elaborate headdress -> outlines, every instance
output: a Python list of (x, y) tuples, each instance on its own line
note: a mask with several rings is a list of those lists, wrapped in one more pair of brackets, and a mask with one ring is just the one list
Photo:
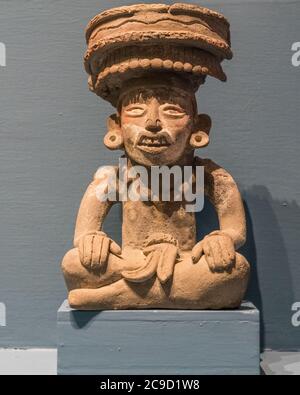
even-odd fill
[(208, 74), (222, 81), (226, 81), (226, 76), (221, 67), (221, 62), (225, 59), (231, 59), (230, 37), (229, 24), (223, 15), (199, 6), (181, 3), (171, 5), (159, 4), (140, 4), (115, 8), (103, 12), (93, 18), (88, 25), (86, 31), (86, 38), (88, 47), (84, 58), (86, 71), (89, 75), (89, 86), (92, 91), (115, 106), (122, 86), (131, 79), (140, 77), (152, 71), (174, 73), (188, 77), (195, 92)]

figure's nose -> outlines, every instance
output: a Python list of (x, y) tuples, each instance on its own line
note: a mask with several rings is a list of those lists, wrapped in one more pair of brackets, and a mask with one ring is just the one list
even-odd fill
[(148, 119), (146, 123), (146, 130), (152, 132), (157, 132), (161, 131), (162, 127), (161, 128), (161, 123), (159, 119), (154, 120), (150, 119), (152, 120)]
[(153, 110), (149, 112), (149, 114), (148, 118), (146, 122), (146, 130), (152, 132), (159, 132), (162, 128), (161, 122), (159, 118), (158, 111), (155, 110), (155, 109), (151, 109)]

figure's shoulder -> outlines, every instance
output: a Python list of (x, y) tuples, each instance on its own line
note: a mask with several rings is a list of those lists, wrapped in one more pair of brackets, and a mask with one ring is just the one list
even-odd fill
[(118, 166), (100, 166), (96, 171), (93, 176), (93, 177), (88, 186), (86, 192), (87, 196), (93, 196), (98, 190), (105, 191), (109, 189), (114, 190), (118, 189)]
[(205, 158), (195, 157), (195, 160), (196, 166), (203, 166), (206, 173), (219, 172), (229, 173), (225, 170), (225, 169), (218, 164), (212, 160), (208, 158)]
[(118, 166), (109, 165), (107, 166), (100, 166), (94, 174), (93, 179), (89, 186), (87, 190), (87, 196), (95, 197), (96, 196), (99, 202), (106, 202), (108, 201), (113, 202), (117, 201), (118, 185)]
[(195, 157), (195, 162), (197, 166), (203, 166), (204, 168), (204, 172), (205, 176), (210, 177), (211, 177), (215, 180), (226, 182), (232, 181), (232, 177), (228, 171), (212, 160), (208, 158), (203, 158)]
[(112, 165), (106, 165), (104, 166), (100, 166), (94, 174), (93, 179), (93, 181), (97, 183), (102, 182), (111, 182), (111, 180), (117, 178), (119, 169), (118, 166)]

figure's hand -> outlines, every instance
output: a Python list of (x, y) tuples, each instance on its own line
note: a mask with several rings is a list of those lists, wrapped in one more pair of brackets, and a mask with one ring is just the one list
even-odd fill
[(192, 259), (194, 263), (198, 262), (201, 256), (204, 254), (209, 267), (212, 272), (222, 272), (226, 271), (230, 272), (235, 264), (235, 253), (234, 244), (230, 236), (225, 233), (221, 231), (215, 231), (204, 237), (204, 239), (195, 245), (192, 251)]
[(123, 271), (122, 274), (125, 279), (132, 282), (143, 282), (151, 278), (156, 273), (161, 283), (165, 283), (172, 277), (178, 253), (178, 248), (175, 238), (174, 240), (169, 237), (157, 237), (157, 239), (152, 238), (146, 245), (143, 252), (146, 257), (145, 263), (138, 269), (131, 271)]
[(99, 231), (97, 232), (89, 233), (83, 236), (79, 241), (79, 247), (78, 245), (80, 260), (82, 264), (86, 269), (94, 271), (101, 270), (105, 270), (109, 253), (112, 253), (116, 255), (121, 255), (122, 251), (120, 247), (103, 232)]

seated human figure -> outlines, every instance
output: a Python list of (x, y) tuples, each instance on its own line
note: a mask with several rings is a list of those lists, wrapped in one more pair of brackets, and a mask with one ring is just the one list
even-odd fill
[[(249, 264), (243, 256), (236, 251), (245, 243), (246, 228), (243, 204), (236, 184), (228, 172), (210, 160), (194, 157), (195, 148), (205, 147), (209, 142), (210, 118), (204, 114), (198, 114), (195, 93), (184, 77), (170, 75), (166, 78), (156, 73), (143, 78), (135, 79), (122, 87), (117, 105), (117, 113), (109, 118), (109, 129), (104, 143), (111, 149), (124, 149), (129, 168), (136, 165), (143, 166), (150, 174), (152, 166), (192, 166), (195, 171), (198, 166), (204, 166), (204, 191), (217, 212), (220, 228), (207, 235), (201, 241), (196, 241), (195, 213), (186, 210), (186, 201), (141, 200), (137, 201), (100, 200), (97, 191), (109, 189), (109, 179), (100, 172), (96, 173), (82, 200), (77, 219), (73, 248), (64, 257), (62, 267), (69, 294), (69, 302), (72, 307), (84, 309), (166, 308), (189, 309), (214, 309), (238, 307), (246, 290), (249, 273)], [(102, 231), (103, 222), (112, 205), (118, 203), (123, 205), (122, 248)], [(115, 171), (117, 179), (119, 175), (117, 165)], [(149, 196), (151, 196), (151, 185), (149, 185)]]

